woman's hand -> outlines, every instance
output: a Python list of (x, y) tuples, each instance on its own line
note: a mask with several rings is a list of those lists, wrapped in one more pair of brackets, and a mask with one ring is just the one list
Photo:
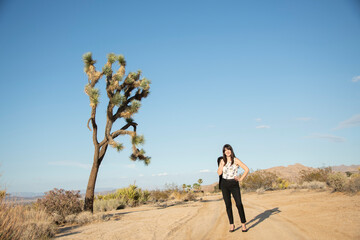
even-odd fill
[(234, 179), (239, 182), (239, 177), (237, 176), (236, 175)]

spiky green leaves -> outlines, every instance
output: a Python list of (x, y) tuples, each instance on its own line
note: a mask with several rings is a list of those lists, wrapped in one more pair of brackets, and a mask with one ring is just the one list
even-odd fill
[(129, 124), (133, 123), (134, 121), (134, 119), (132, 118), (126, 118), (126, 122)]
[(110, 145), (114, 148), (119, 152), (123, 150), (124, 148), (123, 144), (115, 141), (112, 141), (112, 143)]
[(135, 75), (136, 74), (132, 72), (130, 73), (129, 73), (125, 80), (125, 83), (130, 85), (130, 84), (134, 83), (135, 79), (134, 80)]
[(134, 135), (136, 136), (132, 137), (132, 144), (137, 145), (135, 146), (140, 145), (144, 144), (145, 140), (143, 135)]
[(99, 89), (96, 88), (92, 88), (90, 84), (87, 84), (85, 87), (85, 93), (89, 96), (90, 102), (90, 106), (95, 107), (98, 105), (99, 101), (100, 94)]
[(92, 65), (96, 63), (96, 61), (92, 59), (92, 53), (90, 52), (88, 52), (83, 55), (83, 59), (85, 66), (84, 71), (87, 72), (91, 64)]
[(104, 73), (107, 77), (111, 77), (111, 76), (113, 72), (111, 66), (105, 65), (102, 70), (103, 71), (103, 75)]
[(118, 57), (113, 53), (109, 53), (107, 56), (109, 62), (112, 64), (116, 61)]
[(123, 144), (122, 143), (118, 143), (115, 148), (117, 148), (115, 149), (119, 152), (123, 150), (124, 148)]
[(114, 76), (113, 74), (113, 79), (116, 81), (120, 82), (122, 79), (122, 78), (119, 74), (115, 74)]
[(136, 152), (132, 154), (131, 154), (130, 158), (132, 161), (136, 161), (138, 159), (144, 161), (145, 166), (146, 165), (150, 164), (151, 157), (149, 157), (145, 156), (145, 152), (142, 148), (141, 150), (136, 149)]
[(140, 88), (142, 88), (144, 90), (149, 90), (151, 82), (151, 81), (146, 78), (143, 78), (140, 83)]
[(141, 102), (137, 100), (132, 100), (131, 103), (129, 110), (131, 113), (132, 114), (137, 113), (139, 109), (141, 106)]
[(113, 97), (110, 100), (111, 103), (117, 106), (119, 106), (126, 101), (126, 97), (118, 92), (116, 93), (115, 93)]
[(124, 56), (123, 55), (119, 55), (117, 58), (120, 65), (122, 66), (126, 66), (126, 62)]

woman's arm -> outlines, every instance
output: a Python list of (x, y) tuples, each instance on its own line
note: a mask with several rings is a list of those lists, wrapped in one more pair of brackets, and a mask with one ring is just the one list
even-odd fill
[(217, 172), (219, 176), (223, 173), (224, 161), (222, 160), (221, 159)]
[(240, 159), (235, 158), (235, 163), (243, 169), (244, 169), (244, 175), (243, 173), (239, 180), (240, 183), (247, 175), (249, 171), (249, 169), (244, 163), (239, 160)]

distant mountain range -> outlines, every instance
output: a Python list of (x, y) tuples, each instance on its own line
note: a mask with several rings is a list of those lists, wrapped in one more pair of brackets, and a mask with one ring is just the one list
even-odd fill
[[(284, 178), (291, 180), (295, 180), (298, 176), (301, 170), (314, 170), (317, 168), (308, 167), (298, 163), (293, 165), (273, 167), (263, 170), (266, 171), (276, 173), (279, 177)], [(8, 200), (12, 199), (23, 200), (33, 200), (42, 197), (45, 193), (33, 192), (14, 192), (5, 198)], [(353, 165), (349, 166), (342, 165), (338, 166), (331, 166), (332, 170), (338, 172), (345, 172), (349, 171), (351, 172), (355, 172), (359, 171), (360, 165)], [(96, 190), (96, 194), (104, 194), (115, 191), (115, 189), (107, 188), (100, 188)], [(212, 190), (217, 183), (205, 186), (201, 186), (204, 190), (208, 188)], [(83, 195), (85, 194), (85, 190), (81, 190), (79, 194)]]
[[(8, 200), (14, 199), (19, 200), (30, 200), (40, 198), (45, 195), (45, 192), (12, 192), (5, 198)], [(114, 191), (114, 189), (108, 188), (100, 188), (95, 190), (95, 194), (105, 194)], [(85, 195), (85, 190), (80, 190), (80, 194), (83, 195)]]

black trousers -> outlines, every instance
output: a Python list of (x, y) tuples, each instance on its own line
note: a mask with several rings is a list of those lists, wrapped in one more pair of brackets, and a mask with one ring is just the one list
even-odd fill
[(241, 196), (240, 189), (238, 181), (237, 181), (233, 179), (229, 180), (225, 179), (221, 179), (221, 188), (223, 197), (226, 207), (226, 209), (228, 217), (230, 224), (234, 223), (232, 210), (231, 195), (232, 194), (235, 200), (236, 205), (238, 210), (241, 221), (241, 223), (246, 223), (246, 220), (243, 205), (241, 200)]

